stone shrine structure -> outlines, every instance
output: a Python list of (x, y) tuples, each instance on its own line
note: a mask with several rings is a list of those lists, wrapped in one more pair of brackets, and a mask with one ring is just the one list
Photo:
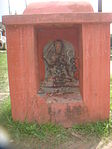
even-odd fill
[(9, 79), (11, 102), (12, 116), (14, 120), (23, 121), (27, 119), (29, 122), (36, 121), (40, 124), (50, 122), (63, 125), (65, 127), (70, 127), (74, 124), (109, 119), (110, 103), (110, 24), (112, 21), (112, 13), (94, 13), (92, 7), (89, 3), (77, 2), (48, 2), (46, 3), (36, 3), (28, 5), (23, 14), (24, 15), (4, 16), (3, 18), (3, 22), (6, 27), (7, 42), (8, 66)]

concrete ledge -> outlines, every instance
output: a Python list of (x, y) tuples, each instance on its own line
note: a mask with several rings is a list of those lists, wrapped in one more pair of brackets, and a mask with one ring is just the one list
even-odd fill
[(112, 22), (112, 13), (55, 13), (53, 14), (41, 14), (25, 15), (13, 15), (3, 16), (3, 24), (8, 25), (15, 25), (36, 24), (53, 24), (57, 23), (60, 24), (58, 23), (64, 24), (69, 23), (67, 24), (81, 23), (79, 24), (84, 23), (97, 23), (108, 22)]

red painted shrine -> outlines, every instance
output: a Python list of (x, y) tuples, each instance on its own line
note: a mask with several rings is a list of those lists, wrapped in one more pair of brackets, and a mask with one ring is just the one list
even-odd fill
[(73, 124), (101, 120), (109, 119), (110, 103), (110, 32), (110, 22), (112, 22), (112, 14), (108, 13), (94, 13), (92, 7), (89, 3), (75, 2), (50, 2), (48, 3), (38, 3), (30, 4), (24, 11), (23, 15), (5, 16), (3, 18), (3, 22), (6, 26), (7, 40), (8, 67), (12, 114), (13, 119), (23, 121), (27, 119), (29, 122), (36, 121), (40, 124), (50, 122), (63, 125), (65, 127), (71, 127)]

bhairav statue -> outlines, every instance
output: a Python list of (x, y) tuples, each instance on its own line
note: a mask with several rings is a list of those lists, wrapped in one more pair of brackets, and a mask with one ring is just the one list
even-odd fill
[(78, 85), (78, 79), (77, 81), (74, 77), (74, 72), (76, 71), (74, 53), (74, 49), (72, 45), (68, 42), (61, 40), (51, 41), (47, 46), (46, 45), (43, 51), (43, 57), (45, 65), (45, 79), (41, 84), (40, 89), (38, 93), (40, 94), (51, 93), (72, 93), (74, 89), (74, 87)]

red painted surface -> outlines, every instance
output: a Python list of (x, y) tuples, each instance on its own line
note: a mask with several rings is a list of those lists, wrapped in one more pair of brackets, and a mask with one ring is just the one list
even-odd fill
[(93, 9), (91, 5), (90, 4), (90, 3), (81, 1), (79, 2), (62, 2), (59, 1), (55, 2), (45, 2), (41, 3), (43, 2), (39, 3), (39, 2), (29, 4), (28, 7), (24, 10), (24, 14), (45, 14), (49, 13), (47, 14), (52, 13), (50, 14), (57, 13), (64, 13), (79, 12), (93, 12)]
[(104, 118), (108, 118), (110, 109), (109, 107), (110, 105), (110, 85), (109, 87), (110, 81), (110, 69), (109, 71), (110, 65), (110, 35), (109, 24), (105, 23), (105, 24), (98, 23), (100, 24), (87, 24), (82, 26), (83, 33), (82, 37), (83, 35), (83, 99), (86, 104), (88, 108), (89, 114), (89, 118), (92, 119), (97, 119), (98, 117), (102, 119)]
[(42, 14), (26, 15), (8, 15), (3, 17), (3, 21), (5, 25), (27, 25), (31, 24), (34, 25), (38, 24), (38, 26), (52, 26), (52, 24), (55, 26), (70, 26), (75, 24), (76, 23), (80, 24), (85, 23), (103, 23), (107, 22), (110, 23), (112, 19), (112, 14), (110, 13), (83, 13), (79, 12), (81, 13), (60, 13), (46, 14)]
[[(44, 19), (42, 20), (38, 18), (38, 15), (24, 16), (7, 16), (3, 18), (4, 24), (6, 25), (7, 37), (7, 42), (8, 50), (7, 48), (8, 58), (8, 66), (9, 80), (11, 100), (12, 112), (13, 119), (23, 121), (26, 119), (29, 121), (36, 121), (40, 124), (48, 122), (56, 123), (61, 124), (65, 127), (70, 127), (76, 123), (81, 123), (91, 121), (104, 120), (109, 118), (110, 94), (110, 70), (109, 66), (110, 62), (110, 37), (109, 26), (112, 19), (112, 14), (105, 14), (101, 13), (97, 15), (93, 13), (88, 14), (84, 13), (77, 15), (71, 12), (70, 18), (63, 18), (63, 16), (69, 16), (67, 12), (63, 14), (52, 14), (51, 16), (42, 14)], [(50, 97), (50, 99), (46, 96), (40, 97), (37, 93), (40, 86), (41, 80), (44, 80), (44, 73), (45, 75), (44, 65), (42, 57), (42, 52), (45, 45), (51, 40), (54, 40), (58, 38), (69, 41), (73, 44), (78, 60), (77, 64), (79, 70), (77, 71), (80, 84), (80, 93), (83, 99), (78, 100), (78, 94), (71, 95), (70, 99), (64, 96), (56, 101), (54, 97)]]

